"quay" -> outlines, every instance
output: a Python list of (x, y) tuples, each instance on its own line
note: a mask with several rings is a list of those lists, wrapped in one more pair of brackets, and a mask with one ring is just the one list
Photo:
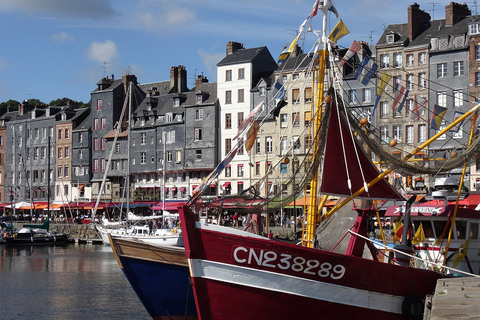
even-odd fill
[(425, 305), (424, 316), (424, 320), (468, 319), (480, 319), (480, 278), (468, 277), (461, 277), (459, 278), (439, 279), (433, 296), (427, 297)]

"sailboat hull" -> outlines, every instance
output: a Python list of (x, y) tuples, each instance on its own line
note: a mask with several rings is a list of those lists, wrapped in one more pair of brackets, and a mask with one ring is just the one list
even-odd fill
[(197, 319), (196, 310), (184, 247), (147, 244), (141, 241), (116, 238), (111, 238), (111, 245), (121, 269), (144, 306), (153, 319)]
[[(187, 206), (181, 209), (182, 229), (198, 311), (201, 319), (344, 319), (404, 319), (414, 313), (423, 313), (423, 301), (426, 295), (433, 293), (440, 274), (424, 270), (392, 265), (376, 261), (309, 248), (297, 246), (281, 242), (228, 233), (228, 227), (221, 231), (207, 229), (197, 222)], [(232, 302), (227, 304), (225, 296)]]

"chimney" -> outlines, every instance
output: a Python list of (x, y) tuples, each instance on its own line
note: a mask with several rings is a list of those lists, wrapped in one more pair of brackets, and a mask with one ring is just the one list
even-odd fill
[(445, 26), (452, 26), (456, 23), (470, 15), (471, 15), (471, 12), (466, 3), (462, 4), (451, 2), (450, 4), (445, 7)]
[(240, 49), (242, 49), (244, 48), (242, 43), (235, 42), (233, 41), (229, 41), (226, 46), (226, 54), (227, 56), (235, 52)]
[(187, 84), (187, 72), (185, 67), (181, 65), (180, 64), (177, 68), (176, 66), (170, 68), (170, 92), (173, 93), (185, 92), (188, 91)]
[(135, 84), (133, 85), (137, 85), (137, 79), (135, 75), (127, 74), (126, 74), (122, 76), (122, 83), (123, 81), (125, 96), (128, 90), (129, 83), (132, 82)]
[(416, 3), (408, 7), (408, 36), (411, 41), (415, 39), (422, 31), (424, 31), (429, 24), (431, 16), (426, 12), (420, 9), (420, 6)]
[(200, 86), (204, 83), (208, 83), (208, 79), (202, 75), (198, 75), (196, 80), (195, 81), (195, 89), (198, 90)]

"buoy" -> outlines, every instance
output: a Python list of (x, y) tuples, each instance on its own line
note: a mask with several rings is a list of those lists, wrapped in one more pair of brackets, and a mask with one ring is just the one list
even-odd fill
[(282, 159), (282, 163), (284, 164), (288, 164), (290, 161), (291, 160), (287, 157), (286, 157)]
[(390, 145), (393, 147), (397, 145), (397, 140), (393, 139), (391, 140), (390, 141)]
[(362, 118), (361, 121), (361, 123), (364, 127), (368, 122), (368, 120), (366, 118)]

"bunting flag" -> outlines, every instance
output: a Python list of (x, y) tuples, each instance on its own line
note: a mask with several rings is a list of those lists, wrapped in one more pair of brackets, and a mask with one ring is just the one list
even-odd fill
[(335, 14), (335, 15), (338, 20), (339, 16), (339, 15), (336, 9), (333, 5), (331, 1), (332, 0), (327, 0), (327, 3), (325, 5), (327, 9), (327, 10)]
[(374, 116), (376, 108), (387, 85), (391, 78), (391, 76), (383, 72), (382, 73), (380, 77), (377, 82), (378, 84), (376, 96), (376, 99), (372, 113), (372, 117)]
[(452, 263), (453, 268), (456, 268), (459, 263), (466, 257), (466, 254), (468, 250), (469, 243), (472, 237), (469, 237), (456, 251), (453, 258)]
[(281, 64), (286, 61), (295, 48), (299, 39), (303, 32), (305, 26), (308, 20), (307, 18), (301, 25), (300, 25), (298, 34), (290, 44), (290, 45), (283, 50), (278, 59), (278, 64)]
[(399, 222), (394, 222), (394, 227), (393, 225), (394, 233), (392, 241), (394, 244), (396, 241), (401, 242), (401, 240), (403, 233), (403, 227), (404, 227), (403, 223)]
[(274, 86), (275, 91), (273, 95), (277, 104), (285, 95), (285, 90), (283, 84), (283, 78), (282, 74), (280, 74)]
[(412, 240), (412, 244), (419, 244), (424, 241), (425, 241), (425, 235), (422, 222), (420, 225), (417, 230), (415, 234), (413, 239)]
[(339, 21), (331, 32), (329, 36), (328, 35), (328, 39), (332, 41), (332, 42), (336, 42), (344, 36), (350, 33), (349, 31), (341, 19)]
[[(456, 126), (452, 127), (449, 131), (456, 133), (460, 130), (463, 125), (463, 123), (464, 121), (459, 122)], [(453, 116), (452, 123), (465, 114), (464, 112), (456, 111), (455, 111)]]
[(342, 58), (342, 59), (339, 64), (340, 68), (341, 67), (350, 59), (361, 49), (361, 46), (355, 39), (346, 53)]
[(369, 56), (365, 56), (361, 63), (355, 72), (353, 76), (356, 79), (360, 77), (360, 80), (362, 84), (367, 85), (368, 83), (375, 73), (378, 67), (378, 66)]
[(309, 16), (310, 19), (317, 15), (319, 2), (321, 0), (316, 0), (316, 1)]
[(435, 104), (433, 109), (432, 111), (430, 123), (430, 128), (434, 130), (439, 130), (440, 127), (447, 110), (447, 108), (440, 106)]
[(233, 139), (237, 139), (245, 130), (250, 124), (255, 116), (261, 109), (264, 103), (264, 100), (262, 100), (250, 113), (247, 117), (247, 118), (243, 120), (239, 127), (238, 131), (236, 135)]
[(410, 111), (410, 118), (413, 120), (420, 120), (420, 116), (422, 111), (427, 108), (426, 107), (428, 102), (429, 101), (424, 98), (423, 98), (416, 95), (414, 97), (414, 109)]
[(402, 84), (397, 83), (394, 90), (392, 104), (392, 108), (394, 111), (401, 112), (409, 92), (406, 88), (401, 85)]
[(259, 125), (257, 121), (254, 121), (252, 125), (247, 132), (246, 142), (245, 143), (245, 147), (248, 155), (250, 156), (251, 150), (256, 140), (257, 134), (259, 130)]
[(243, 145), (239, 144), (232, 150), (230, 152), (227, 156), (221, 163), (217, 165), (216, 169), (214, 170), (215, 174), (214, 173), (215, 177), (219, 175), (228, 164), (232, 161), (240, 147)]

